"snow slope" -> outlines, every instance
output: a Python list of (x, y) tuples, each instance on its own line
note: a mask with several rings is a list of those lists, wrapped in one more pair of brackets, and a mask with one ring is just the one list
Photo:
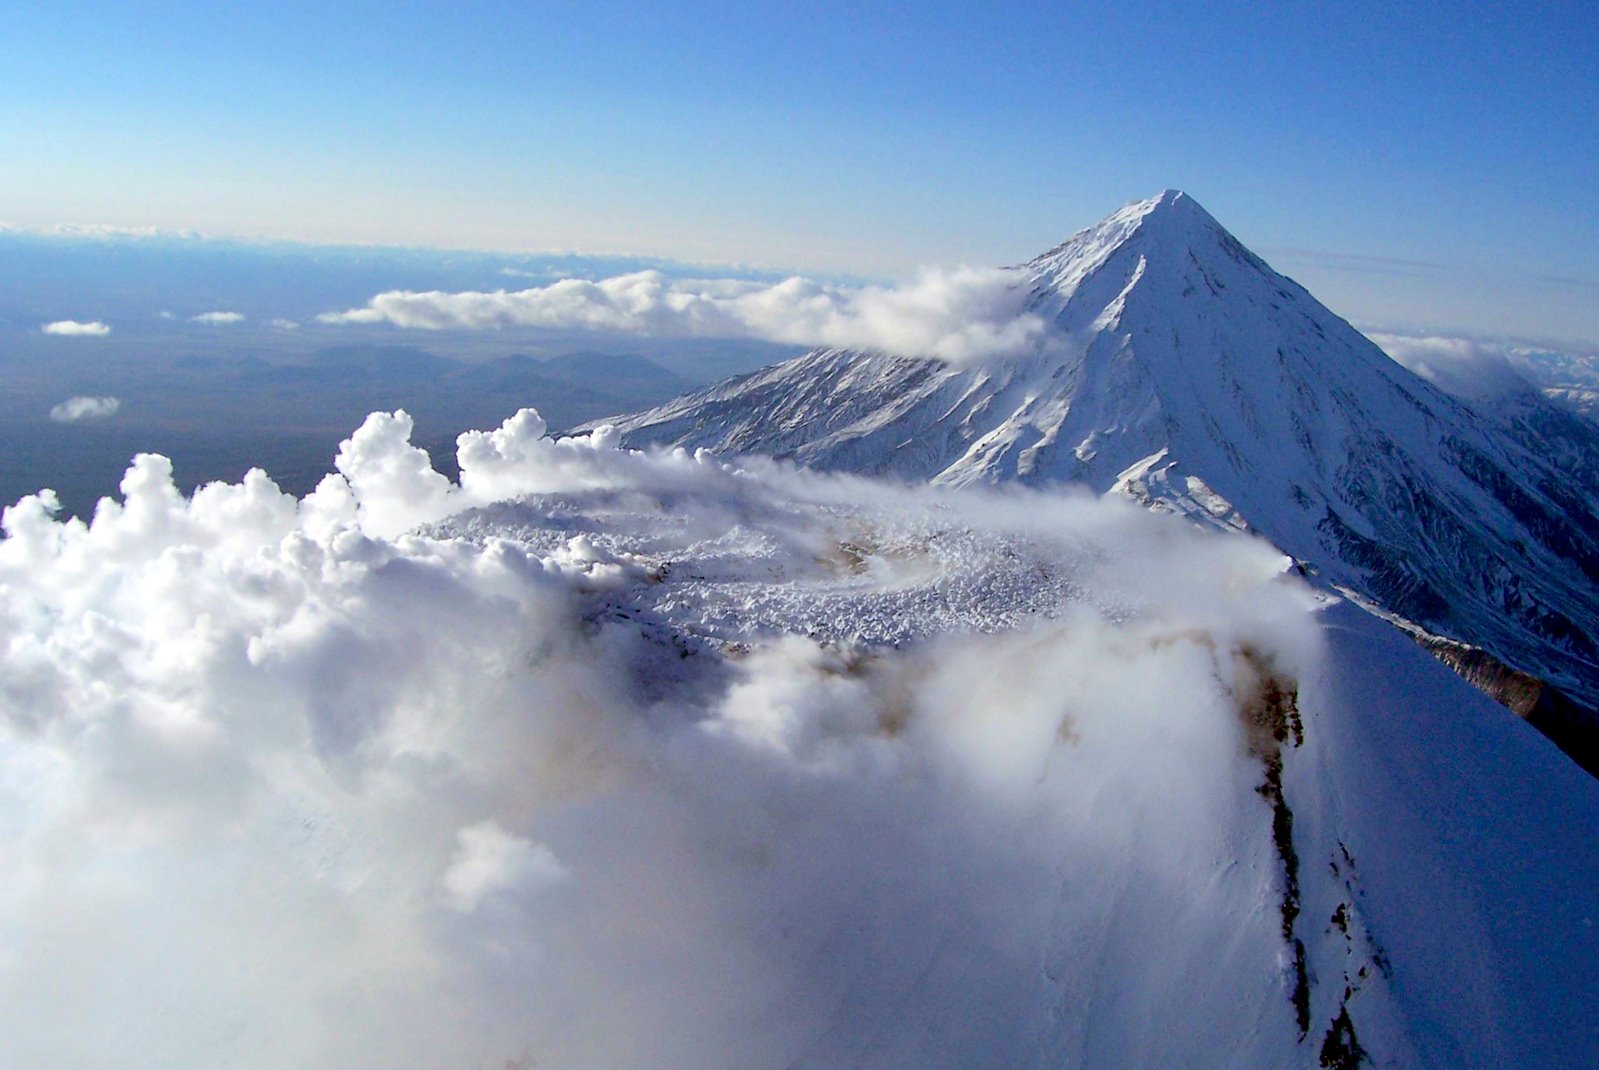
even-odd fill
[(1530, 394), (1514, 412), (1482, 412), (1406, 370), (1298, 286), (1245, 249), (1189, 196), (1169, 191), (1120, 211), (1017, 269), (1018, 313), (1044, 316), (1051, 328), (1035, 351), (1016, 358), (953, 362), (857, 350), (823, 349), (613, 423), (627, 441), (770, 454), (821, 469), (883, 474), (956, 486), (1014, 481), (1037, 486), (1076, 484), (1125, 496), (1217, 526), (1252, 529), (1314, 569), (1326, 584), (1347, 587), (1435, 632), (1482, 647), (1511, 665), (1553, 682), (1591, 709), (1599, 709), (1599, 433)]
[(299, 501), (258, 473), (181, 498), (160, 458), (141, 457), (90, 526), (51, 519), (47, 495), (7, 509), (0, 549), (0, 835), (0, 1066), (742, 1068), (1355, 1066), (1551, 1067), (1599, 1063), (1599, 860), (1588, 847), (1599, 818), (1599, 784), (1379, 619), (1312, 591), (1270, 545), (1080, 493), (906, 486), (682, 452), (631, 453), (607, 432), (552, 442), (527, 411), (494, 432), (462, 436), (458, 486), (434, 473), (402, 416), (375, 414), (340, 450), (337, 473)]

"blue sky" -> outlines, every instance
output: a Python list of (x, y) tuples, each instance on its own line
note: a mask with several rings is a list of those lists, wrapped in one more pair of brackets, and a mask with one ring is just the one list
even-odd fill
[(96, 223), (193, 229), (212, 234), (488, 248), (624, 251), (843, 274), (902, 275), (920, 263), (1006, 263), (1025, 258), (1128, 201), (1171, 186), (1187, 189), (1246, 242), (1354, 320), (1599, 340), (1599, 65), (1599, 15), (1593, 5), (995, 5), (769, 5), (326, 4), (223, 11), (208, 5), (0, 5), (0, 219), (13, 224)]

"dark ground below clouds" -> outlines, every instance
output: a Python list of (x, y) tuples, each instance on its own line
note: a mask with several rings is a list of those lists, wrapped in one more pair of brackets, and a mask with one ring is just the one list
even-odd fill
[[(404, 408), (417, 422), (413, 441), (429, 450), (436, 468), (454, 477), (454, 437), (464, 430), (494, 428), (525, 405), (537, 408), (554, 430), (570, 427), (591, 419), (651, 407), (738, 367), (762, 364), (770, 354), (707, 353), (703, 369), (674, 353), (666, 357), (689, 376), (637, 355), (585, 351), (545, 359), (519, 354), (472, 362), (453, 360), (410, 346), (368, 345), (324, 347), (303, 363), (280, 363), (249, 356), (199, 356), (75, 366), (12, 359), (4, 370), (4, 393), (0, 397), (0, 503), (8, 504), (45, 486), (56, 490), (67, 513), (88, 517), (100, 496), (113, 495), (133, 454), (152, 451), (172, 458), (177, 484), (185, 492), (213, 480), (237, 481), (250, 467), (263, 467), (285, 490), (303, 496), (332, 468), (338, 446), (370, 411)], [(121, 408), (109, 419), (60, 423), (48, 419), (50, 407), (73, 395), (117, 396)]]

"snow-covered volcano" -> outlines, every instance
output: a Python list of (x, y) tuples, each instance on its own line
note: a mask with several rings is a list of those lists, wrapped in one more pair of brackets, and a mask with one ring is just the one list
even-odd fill
[[(1521, 489), (1534, 444), (1557, 441), (1531, 423), (1484, 423), (1380, 363), (1290, 284), (1279, 283), (1192, 207), (1175, 200), (1129, 213), (1028, 268), (1015, 307), (1058, 325), (1033, 357), (969, 367), (823, 353), (797, 365), (794, 454), (956, 482), (1084, 479), (1206, 518), (1201, 527), (1083, 492), (901, 484), (702, 453), (624, 450), (613, 428), (554, 440), (533, 410), (457, 439), (457, 482), (434, 470), (403, 412), (368, 416), (310, 495), (286, 495), (261, 471), (183, 496), (166, 459), (142, 454), (88, 522), (63, 517), (51, 491), (0, 512), (0, 1067), (539, 1067), (575, 1070), (1190, 1067), (1555, 1067), (1599, 1065), (1599, 853), (1599, 783), (1382, 620), (1310, 585), (1266, 542), (1210, 529), (1244, 522), (1321, 540), (1315, 507), (1375, 541), (1429, 493), (1468, 546), (1513, 547), (1574, 607), (1583, 542), (1553, 542), (1567, 521), (1551, 491)], [(1334, 538), (1311, 543), (1328, 570), (1372, 584), (1382, 572)], [(782, 395), (755, 376), (744, 415), (776, 436)], [(853, 400), (856, 431), (806, 453)], [(1151, 266), (1186, 241), (1194, 259)]]
[(1599, 517), (1599, 434), (1548, 406), (1502, 415), (1477, 410), (1402, 367), (1298, 285), (1252, 254), (1187, 194), (1168, 191), (1119, 211), (1017, 269), (1018, 314), (1041, 316), (1049, 326), (1038, 348), (1024, 356), (961, 363), (859, 350), (824, 349), (615, 422), (629, 444), (663, 443), (788, 457), (809, 467), (963, 483), (1084, 484), (1220, 526), (1252, 529), (1314, 569), (1323, 582), (1348, 588), (1425, 628), (1484, 648), (1506, 663), (1554, 683), (1589, 708), (1599, 707)]

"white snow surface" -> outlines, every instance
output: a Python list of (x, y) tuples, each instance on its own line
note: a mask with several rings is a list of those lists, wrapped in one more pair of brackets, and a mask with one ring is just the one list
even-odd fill
[[(1268, 544), (1080, 494), (900, 485), (699, 454), (621, 450), (611, 430), (554, 442), (527, 410), (494, 432), (462, 435), (460, 485), (434, 473), (402, 414), (374, 414), (339, 451), (338, 472), (299, 502), (259, 473), (182, 498), (163, 459), (142, 455), (90, 525), (54, 520), (48, 492), (5, 510), (0, 572), (0, 1065), (66, 1067), (1315, 1067), (1343, 1015), (1373, 1066), (1548, 1067), (1599, 1063), (1592, 1007), (1599, 996), (1599, 784), (1380, 620), (1312, 593)], [(1300, 725), (1273, 741), (1250, 715), (1272, 686), (1297, 691)], [(1286, 918), (1282, 813), (1289, 814), (1300, 912)], [(1283, 808), (1260, 791), (1280, 759)], [(1300, 943), (1307, 1028), (1294, 1006)]]
[(860, 349), (823, 349), (613, 423), (629, 444), (668, 444), (788, 458), (810, 467), (966, 486), (980, 484), (1076, 485), (1127, 497), (1210, 525), (1254, 530), (1322, 575), (1433, 631), (1483, 647), (1509, 664), (1552, 681), (1593, 709), (1599, 702), (1599, 432), (1526, 388), (1510, 404), (1475, 407), (1401, 366), (1300, 287), (1249, 252), (1190, 197), (1170, 191), (1123, 209), (1021, 267), (1022, 313), (1049, 325), (1027, 353), (955, 363)]

